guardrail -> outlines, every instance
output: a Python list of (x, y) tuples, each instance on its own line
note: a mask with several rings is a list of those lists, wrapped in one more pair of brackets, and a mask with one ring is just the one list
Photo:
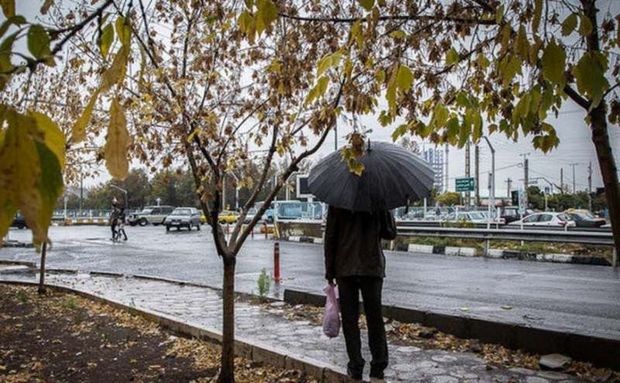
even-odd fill
[(404, 236), (425, 236), (490, 240), (509, 240), (526, 241), (553, 242), (574, 243), (607, 246), (613, 246), (614, 244), (612, 233), (608, 232), (576, 231), (567, 231), (519, 229), (489, 229), (467, 228), (416, 227), (412, 226), (397, 226), (398, 234)]
[[(460, 224), (465, 224), (469, 228), (478, 228), (482, 229), (486, 228), (489, 224), (485, 223), (477, 223), (453, 221), (434, 221), (426, 220), (428, 221), (414, 220), (397, 220), (397, 225), (402, 226), (429, 227), (441, 227), (445, 228), (456, 227)], [(611, 232), (611, 228), (577, 227), (570, 226), (566, 227), (558, 226), (536, 226), (534, 230), (559, 231), (572, 231), (595, 232)], [(520, 226), (518, 225), (496, 223), (497, 222), (491, 222), (489, 227), (493, 229), (520, 230)], [(524, 227), (530, 230), (535, 227), (525, 225)]]
[[(544, 229), (520, 229), (514, 226), (501, 226), (497, 228), (486, 229), (480, 228), (423, 227), (419, 226), (411, 226), (407, 224), (397, 223), (397, 231), (399, 236), (408, 237), (420, 236), (425, 237), (456, 238), (475, 239), (485, 241), (485, 255), (488, 254), (491, 240), (501, 240), (539, 242), (570, 243), (612, 247), (614, 246), (613, 235), (610, 231), (572, 230), (568, 231)], [(300, 231), (308, 231), (310, 226), (316, 237), (321, 237), (320, 233), (324, 230), (325, 224), (321, 221), (309, 221), (301, 222), (293, 220), (277, 221), (284, 226), (281, 230), (292, 232), (296, 235), (303, 235)], [(617, 252), (614, 248), (612, 266), (617, 267)]]

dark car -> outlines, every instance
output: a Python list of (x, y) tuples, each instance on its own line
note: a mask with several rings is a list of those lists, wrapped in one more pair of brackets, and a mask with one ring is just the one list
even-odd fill
[(565, 212), (565, 214), (571, 217), (575, 222), (577, 227), (596, 228), (600, 227), (606, 224), (605, 219), (601, 218), (594, 217), (589, 211), (577, 210), (572, 211), (570, 210)]
[(17, 213), (11, 225), (13, 227), (17, 227), (18, 229), (22, 229), (27, 228), (27, 225), (23, 216), (19, 213)]

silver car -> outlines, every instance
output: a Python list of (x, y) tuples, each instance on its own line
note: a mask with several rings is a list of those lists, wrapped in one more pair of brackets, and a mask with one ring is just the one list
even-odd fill
[(175, 227), (179, 230), (184, 227), (191, 231), (192, 227), (196, 227), (197, 230), (200, 230), (200, 215), (199, 211), (195, 208), (191, 207), (176, 207), (172, 213), (165, 218), (164, 223), (166, 227), (166, 231), (170, 231), (170, 227)]
[(163, 223), (166, 216), (167, 216), (175, 209), (171, 206), (146, 206), (142, 211), (134, 214), (129, 215), (128, 220), (131, 226), (139, 225), (144, 226), (151, 224), (155, 226)]

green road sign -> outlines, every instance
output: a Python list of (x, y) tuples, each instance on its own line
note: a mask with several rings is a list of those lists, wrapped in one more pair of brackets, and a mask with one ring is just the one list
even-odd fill
[(474, 191), (475, 189), (475, 181), (473, 177), (468, 177), (464, 178), (456, 178), (455, 183), (455, 188), (457, 192), (463, 192)]

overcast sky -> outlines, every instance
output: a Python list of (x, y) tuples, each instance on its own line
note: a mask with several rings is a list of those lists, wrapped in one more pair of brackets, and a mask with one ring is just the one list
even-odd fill
[[(524, 160), (520, 154), (529, 153), (530, 178), (545, 177), (556, 184), (560, 183), (560, 169), (564, 169), (564, 184), (572, 185), (573, 180), (571, 164), (575, 163), (575, 181), (577, 190), (586, 190), (588, 186), (588, 165), (591, 161), (593, 171), (592, 180), (593, 188), (602, 187), (602, 180), (589, 130), (584, 121), (585, 112), (571, 101), (566, 101), (558, 118), (547, 120), (556, 128), (560, 141), (559, 147), (548, 154), (533, 150), (530, 138), (521, 139), (516, 143), (498, 134), (490, 135), (490, 140), (496, 151), (496, 196), (506, 195), (506, 179), (511, 178), (513, 190), (523, 183), (523, 168), (516, 165)], [(454, 191), (454, 178), (465, 176), (465, 151), (451, 146), (449, 158), (449, 189)], [(382, 127), (378, 124), (375, 116), (366, 116), (359, 119), (359, 123), (372, 131), (370, 136), (372, 140), (390, 141), (391, 134), (395, 126)], [(481, 194), (486, 194), (488, 175), (491, 168), (491, 154), (486, 142), (482, 141), (480, 145), (480, 186)], [(17, 2), (17, 12), (26, 15), (30, 20), (38, 11), (40, 2), (30, 0)], [(610, 138), (617, 165), (620, 169), (620, 126), (610, 126)], [(608, 11), (615, 15), (620, 13), (620, 0), (609, 0), (600, 2), (600, 7), (604, 12)], [(334, 137), (333, 133), (315, 157), (316, 160), (334, 150)], [(351, 132), (352, 127), (341, 120), (338, 129), (339, 143), (343, 144), (345, 135)], [(109, 177), (104, 176), (84, 182), (89, 185), (105, 181)], [(472, 146), (472, 177), (474, 172), (473, 157), (474, 151)], [(540, 180), (538, 185), (547, 186), (546, 182)], [(433, 147), (430, 143), (425, 147)]]

